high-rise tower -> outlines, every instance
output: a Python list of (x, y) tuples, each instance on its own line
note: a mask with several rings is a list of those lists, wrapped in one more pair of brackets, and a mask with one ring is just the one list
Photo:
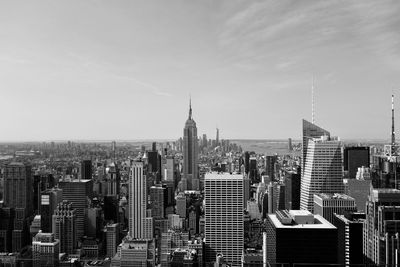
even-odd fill
[(241, 258), (244, 245), (243, 193), (244, 184), (243, 175), (225, 173), (221, 174), (213, 173), (207, 173), (205, 176), (205, 229), (206, 251), (206, 262), (214, 262), (217, 254), (221, 253), (231, 266), (241, 266)]
[(200, 188), (193, 188), (198, 186), (199, 183), (193, 183), (193, 180), (198, 180), (198, 149), (197, 130), (196, 123), (192, 117), (192, 111), (191, 102), (190, 100), (189, 111), (189, 116), (185, 124), (183, 132), (183, 179), (186, 179), (187, 183), (187, 188), (184, 189), (193, 190), (197, 190)]
[(323, 136), (330, 136), (330, 133), (322, 128), (316, 125), (315, 124), (303, 119), (302, 123), (303, 129), (303, 133), (302, 154), (302, 170), (304, 170), (307, 152), (308, 141), (313, 138), (317, 138)]
[(301, 181), (300, 206), (301, 209), (313, 212), (313, 195), (319, 193), (343, 193), (344, 188), (343, 184), (342, 169), (341, 142), (336, 139), (323, 136), (322, 137), (309, 140), (308, 143), (307, 154), (305, 160), (305, 166)]
[(148, 229), (152, 229), (152, 223), (151, 218), (146, 218), (147, 204), (147, 196), (146, 177), (143, 173), (143, 162), (133, 162), (130, 173), (129, 188), (129, 229), (130, 237), (138, 239), (152, 239), (152, 232)]

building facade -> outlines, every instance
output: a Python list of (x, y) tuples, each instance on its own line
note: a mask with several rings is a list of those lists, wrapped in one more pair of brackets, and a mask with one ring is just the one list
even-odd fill
[(214, 262), (217, 254), (222, 253), (227, 261), (233, 266), (241, 266), (241, 261), (242, 251), (244, 247), (243, 190), (243, 175), (224, 173), (220, 174), (214, 173), (207, 173), (205, 176), (205, 226), (206, 262)]

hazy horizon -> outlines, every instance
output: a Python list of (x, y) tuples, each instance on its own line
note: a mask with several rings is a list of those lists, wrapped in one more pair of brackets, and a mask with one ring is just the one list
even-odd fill
[(389, 139), (391, 131), (391, 94), (395, 93), (395, 106), (400, 108), (400, 75), (400, 1), (300, 1), (214, 0), (192, 1), (177, 0), (165, 1), (119, 1), (72, 0), (14, 1), (0, 1), (0, 67), (2, 128), (0, 134), (0, 141), (49, 140), (87, 140), (176, 139), (182, 136), (183, 128), (188, 115), (189, 94), (192, 98), (193, 115), (200, 136), (204, 133), (210, 138), (215, 138), (215, 127), (220, 128), (220, 139), (301, 139), (301, 119), (311, 120), (311, 85), (314, 76), (316, 124), (344, 139)]

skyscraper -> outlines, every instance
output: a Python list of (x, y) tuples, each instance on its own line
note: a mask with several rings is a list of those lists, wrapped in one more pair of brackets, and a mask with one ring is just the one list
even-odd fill
[(303, 129), (303, 133), (302, 154), (302, 171), (304, 171), (305, 164), (308, 147), (308, 142), (310, 139), (317, 138), (323, 136), (330, 136), (330, 133), (322, 128), (308, 121), (303, 119), (302, 123)]
[(192, 117), (192, 112), (191, 101), (190, 103), (189, 112), (189, 116), (185, 124), (183, 132), (183, 179), (186, 179), (187, 183), (187, 188), (184, 189), (193, 190), (199, 190), (199, 188), (192, 188), (192, 179), (198, 179), (198, 151), (197, 130), (196, 123)]
[(54, 212), (53, 219), (53, 226), (52, 226), (55, 239), (58, 239), (60, 242), (60, 253), (66, 253), (71, 254), (76, 246), (77, 237), (76, 234), (76, 217), (77, 219), (76, 213), (76, 209), (74, 209), (72, 203), (66, 200), (58, 204), (58, 205)]
[(43, 233), (51, 233), (52, 231), (52, 218), (54, 211), (57, 207), (58, 203), (62, 202), (62, 190), (58, 188), (54, 188), (52, 189), (48, 189), (42, 192), (41, 197), (40, 207), (41, 223), (41, 229)]
[(359, 167), (369, 167), (370, 161), (370, 154), (369, 147), (346, 147), (344, 150), (344, 171), (348, 171), (348, 177), (353, 179), (356, 178), (356, 175)]
[(129, 229), (130, 237), (138, 239), (152, 239), (152, 234), (148, 233), (148, 225), (149, 221), (146, 217), (147, 205), (147, 196), (146, 177), (143, 172), (143, 162), (133, 162), (131, 168), (130, 172), (129, 187)]
[(77, 238), (81, 238), (84, 234), (86, 217), (85, 216), (85, 210), (88, 206), (88, 200), (92, 199), (93, 193), (93, 181), (85, 179), (76, 179), (71, 181), (65, 181), (59, 182), (59, 186), (63, 191), (63, 200), (67, 200), (73, 203), (73, 206), (76, 211), (76, 230)]
[(83, 160), (81, 163), (81, 179), (85, 179), (90, 180), (92, 179), (92, 161), (90, 160)]
[(366, 204), (366, 220), (363, 229), (364, 242), (363, 251), (368, 260), (367, 263), (371, 263), (379, 265), (392, 266), (397, 265), (397, 260), (399, 256), (400, 244), (398, 229), (400, 228), (400, 190), (394, 189), (371, 189), (369, 198)]
[(31, 166), (18, 162), (14, 162), (5, 166), (4, 171), (4, 205), (15, 210), (14, 228), (12, 234), (12, 251), (15, 252), (20, 251), (23, 246), (24, 248), (28, 234), (26, 230), (26, 218), (32, 215), (33, 209), (32, 183)]
[(344, 189), (343, 183), (342, 172), (341, 142), (336, 139), (325, 136), (318, 139), (312, 139), (308, 140), (307, 154), (306, 158), (305, 167), (301, 182), (300, 207), (301, 209), (313, 212), (313, 195), (317, 193), (343, 193)]
[(214, 173), (209, 173), (205, 175), (205, 220), (206, 260), (209, 263), (215, 261), (217, 253), (222, 253), (231, 266), (241, 266), (241, 257), (244, 246), (243, 200), (243, 175), (224, 173), (220, 174)]

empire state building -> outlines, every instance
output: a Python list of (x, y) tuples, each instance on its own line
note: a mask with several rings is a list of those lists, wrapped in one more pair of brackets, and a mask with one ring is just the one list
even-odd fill
[(183, 186), (184, 190), (199, 190), (198, 167), (198, 148), (197, 131), (196, 122), (193, 120), (192, 115), (191, 101), (190, 100), (189, 116), (185, 124), (183, 132), (183, 177), (184, 181)]

